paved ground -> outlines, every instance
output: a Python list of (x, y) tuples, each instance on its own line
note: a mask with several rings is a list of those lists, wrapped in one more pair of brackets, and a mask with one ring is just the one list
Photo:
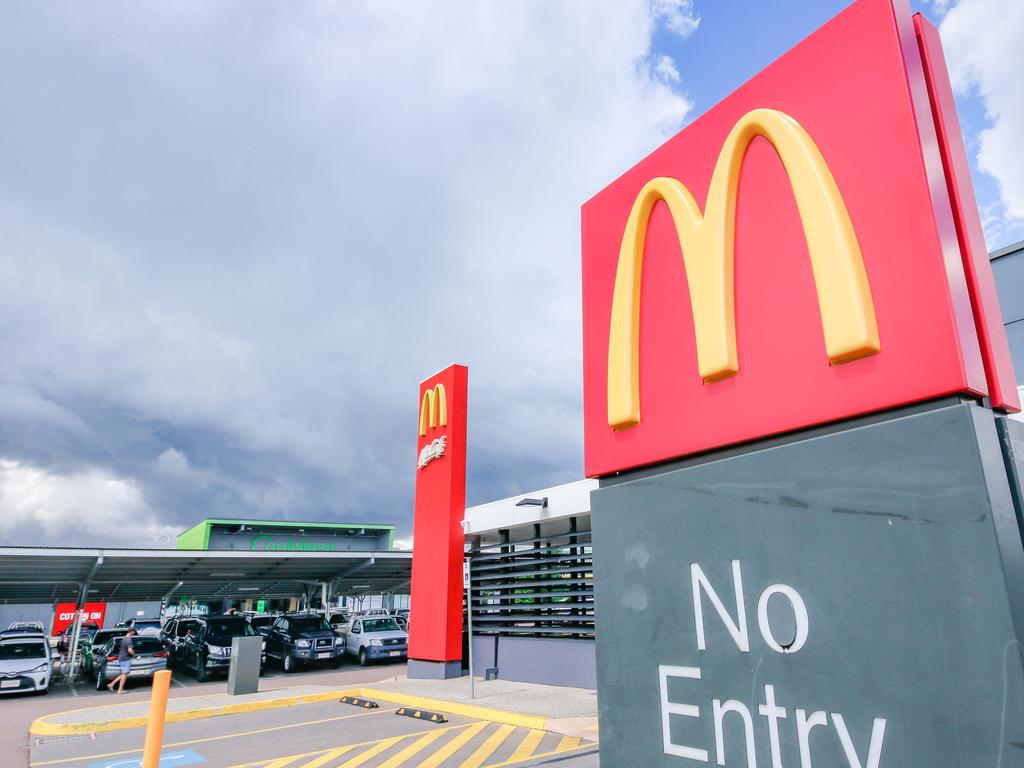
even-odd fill
[[(167, 724), (163, 767), (195, 765), (224, 768), (321, 768), (424, 766), (440, 768), (487, 768), (491, 766), (531, 766), (557, 762), (557, 768), (592, 768), (597, 765), (595, 720), (596, 696), (590, 691), (477, 680), (475, 705), (550, 717), (547, 731), (501, 724), (473, 717), (449, 715), (447, 724), (436, 724), (394, 715), (396, 705), (382, 701), (380, 710), (362, 710), (333, 701)], [(142, 713), (149, 696), (149, 684), (139, 684), (123, 697), (81, 688), (72, 693), (58, 687), (47, 697), (6, 697), (0, 700), (5, 726), (0, 732), (0, 754), (21, 758), (2, 765), (65, 768), (137, 767), (145, 729), (137, 728), (72, 736), (31, 737), (31, 764), (25, 734), (34, 718), (70, 709), (99, 706), (120, 716)], [(278, 695), (364, 687), (468, 703), (468, 679), (448, 681), (407, 681), (405, 664), (362, 668), (350, 665), (338, 670), (312, 670), (287, 676), (273, 670), (261, 680), (261, 690), (278, 689)], [(226, 697), (224, 681), (199, 684), (185, 675), (175, 675), (170, 709), (238, 701), (239, 697)]]
[[(125, 694), (120, 696), (103, 691), (99, 692), (84, 684), (69, 689), (62, 684), (55, 684), (47, 696), (21, 694), (0, 696), (0, 766), (11, 768), (28, 765), (29, 756), (28, 728), (35, 719), (54, 712), (109, 703), (148, 702), (150, 694), (149, 683), (137, 682), (129, 685)], [(322, 685), (338, 689), (378, 683), (405, 674), (406, 664), (391, 664), (362, 668), (357, 665), (347, 665), (337, 670), (312, 669), (285, 676), (280, 670), (269, 670), (261, 679), (261, 690), (301, 685)], [(223, 694), (226, 690), (226, 682), (222, 678), (200, 684), (187, 675), (175, 674), (172, 679), (171, 698), (191, 697), (200, 694)]]
[[(487, 768), (540, 765), (550, 758), (593, 753), (596, 745), (576, 737), (453, 715), (443, 725), (396, 715), (394, 705), (370, 711), (332, 701), (268, 711), (262, 711), (168, 724), (165, 733), (164, 766), (203, 765), (220, 768), (395, 768)], [(31, 768), (128, 768), (137, 766), (144, 734), (142, 727), (45, 742), (32, 747)]]

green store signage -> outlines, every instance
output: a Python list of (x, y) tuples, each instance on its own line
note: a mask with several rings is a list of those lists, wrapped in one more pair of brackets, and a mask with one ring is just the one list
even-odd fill
[(274, 539), (271, 535), (261, 534), (253, 537), (250, 542), (250, 551), (313, 552), (336, 552), (336, 545), (332, 542), (319, 542), (302, 539)]

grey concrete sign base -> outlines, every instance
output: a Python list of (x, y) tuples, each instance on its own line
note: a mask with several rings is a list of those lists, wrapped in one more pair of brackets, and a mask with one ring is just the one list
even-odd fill
[(816, 432), (602, 485), (592, 496), (601, 764), (612, 768), (713, 765), (782, 768), (939, 768), (1024, 767), (1024, 667), (1022, 663), (1024, 552), (994, 415), (976, 404), (948, 403)]
[(227, 693), (231, 695), (249, 694), (258, 692), (263, 643), (263, 639), (260, 635), (253, 637), (236, 637), (232, 638), (231, 655), (227, 686)]
[(449, 679), (463, 676), (461, 661), (449, 661), (445, 662), (409, 659), (407, 669), (407, 677), (411, 679)]

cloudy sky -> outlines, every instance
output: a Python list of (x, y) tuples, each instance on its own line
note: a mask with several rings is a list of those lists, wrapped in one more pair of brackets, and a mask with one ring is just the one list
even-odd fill
[[(22, 544), (164, 544), (205, 515), (395, 522), (401, 539), (410, 537), (418, 381), (454, 360), (470, 366), (470, 408), (469, 504), (580, 478), (582, 472), (579, 204), (844, 6), (843, 0), (564, 0), (395, 2), (69, 1), (4, 0), (0, 5), (0, 448), (0, 542)], [(1024, 238), (1024, 93), (1019, 86), (1019, 40), (1024, 38), (1024, 4), (1013, 0), (920, 1), (914, 5), (939, 23), (956, 85), (990, 249)]]

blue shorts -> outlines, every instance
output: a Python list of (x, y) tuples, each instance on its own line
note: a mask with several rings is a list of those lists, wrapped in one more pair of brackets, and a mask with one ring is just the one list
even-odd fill
[(130, 673), (131, 667), (131, 660), (126, 660), (124, 661), (118, 661), (119, 665), (121, 674), (126, 674)]

